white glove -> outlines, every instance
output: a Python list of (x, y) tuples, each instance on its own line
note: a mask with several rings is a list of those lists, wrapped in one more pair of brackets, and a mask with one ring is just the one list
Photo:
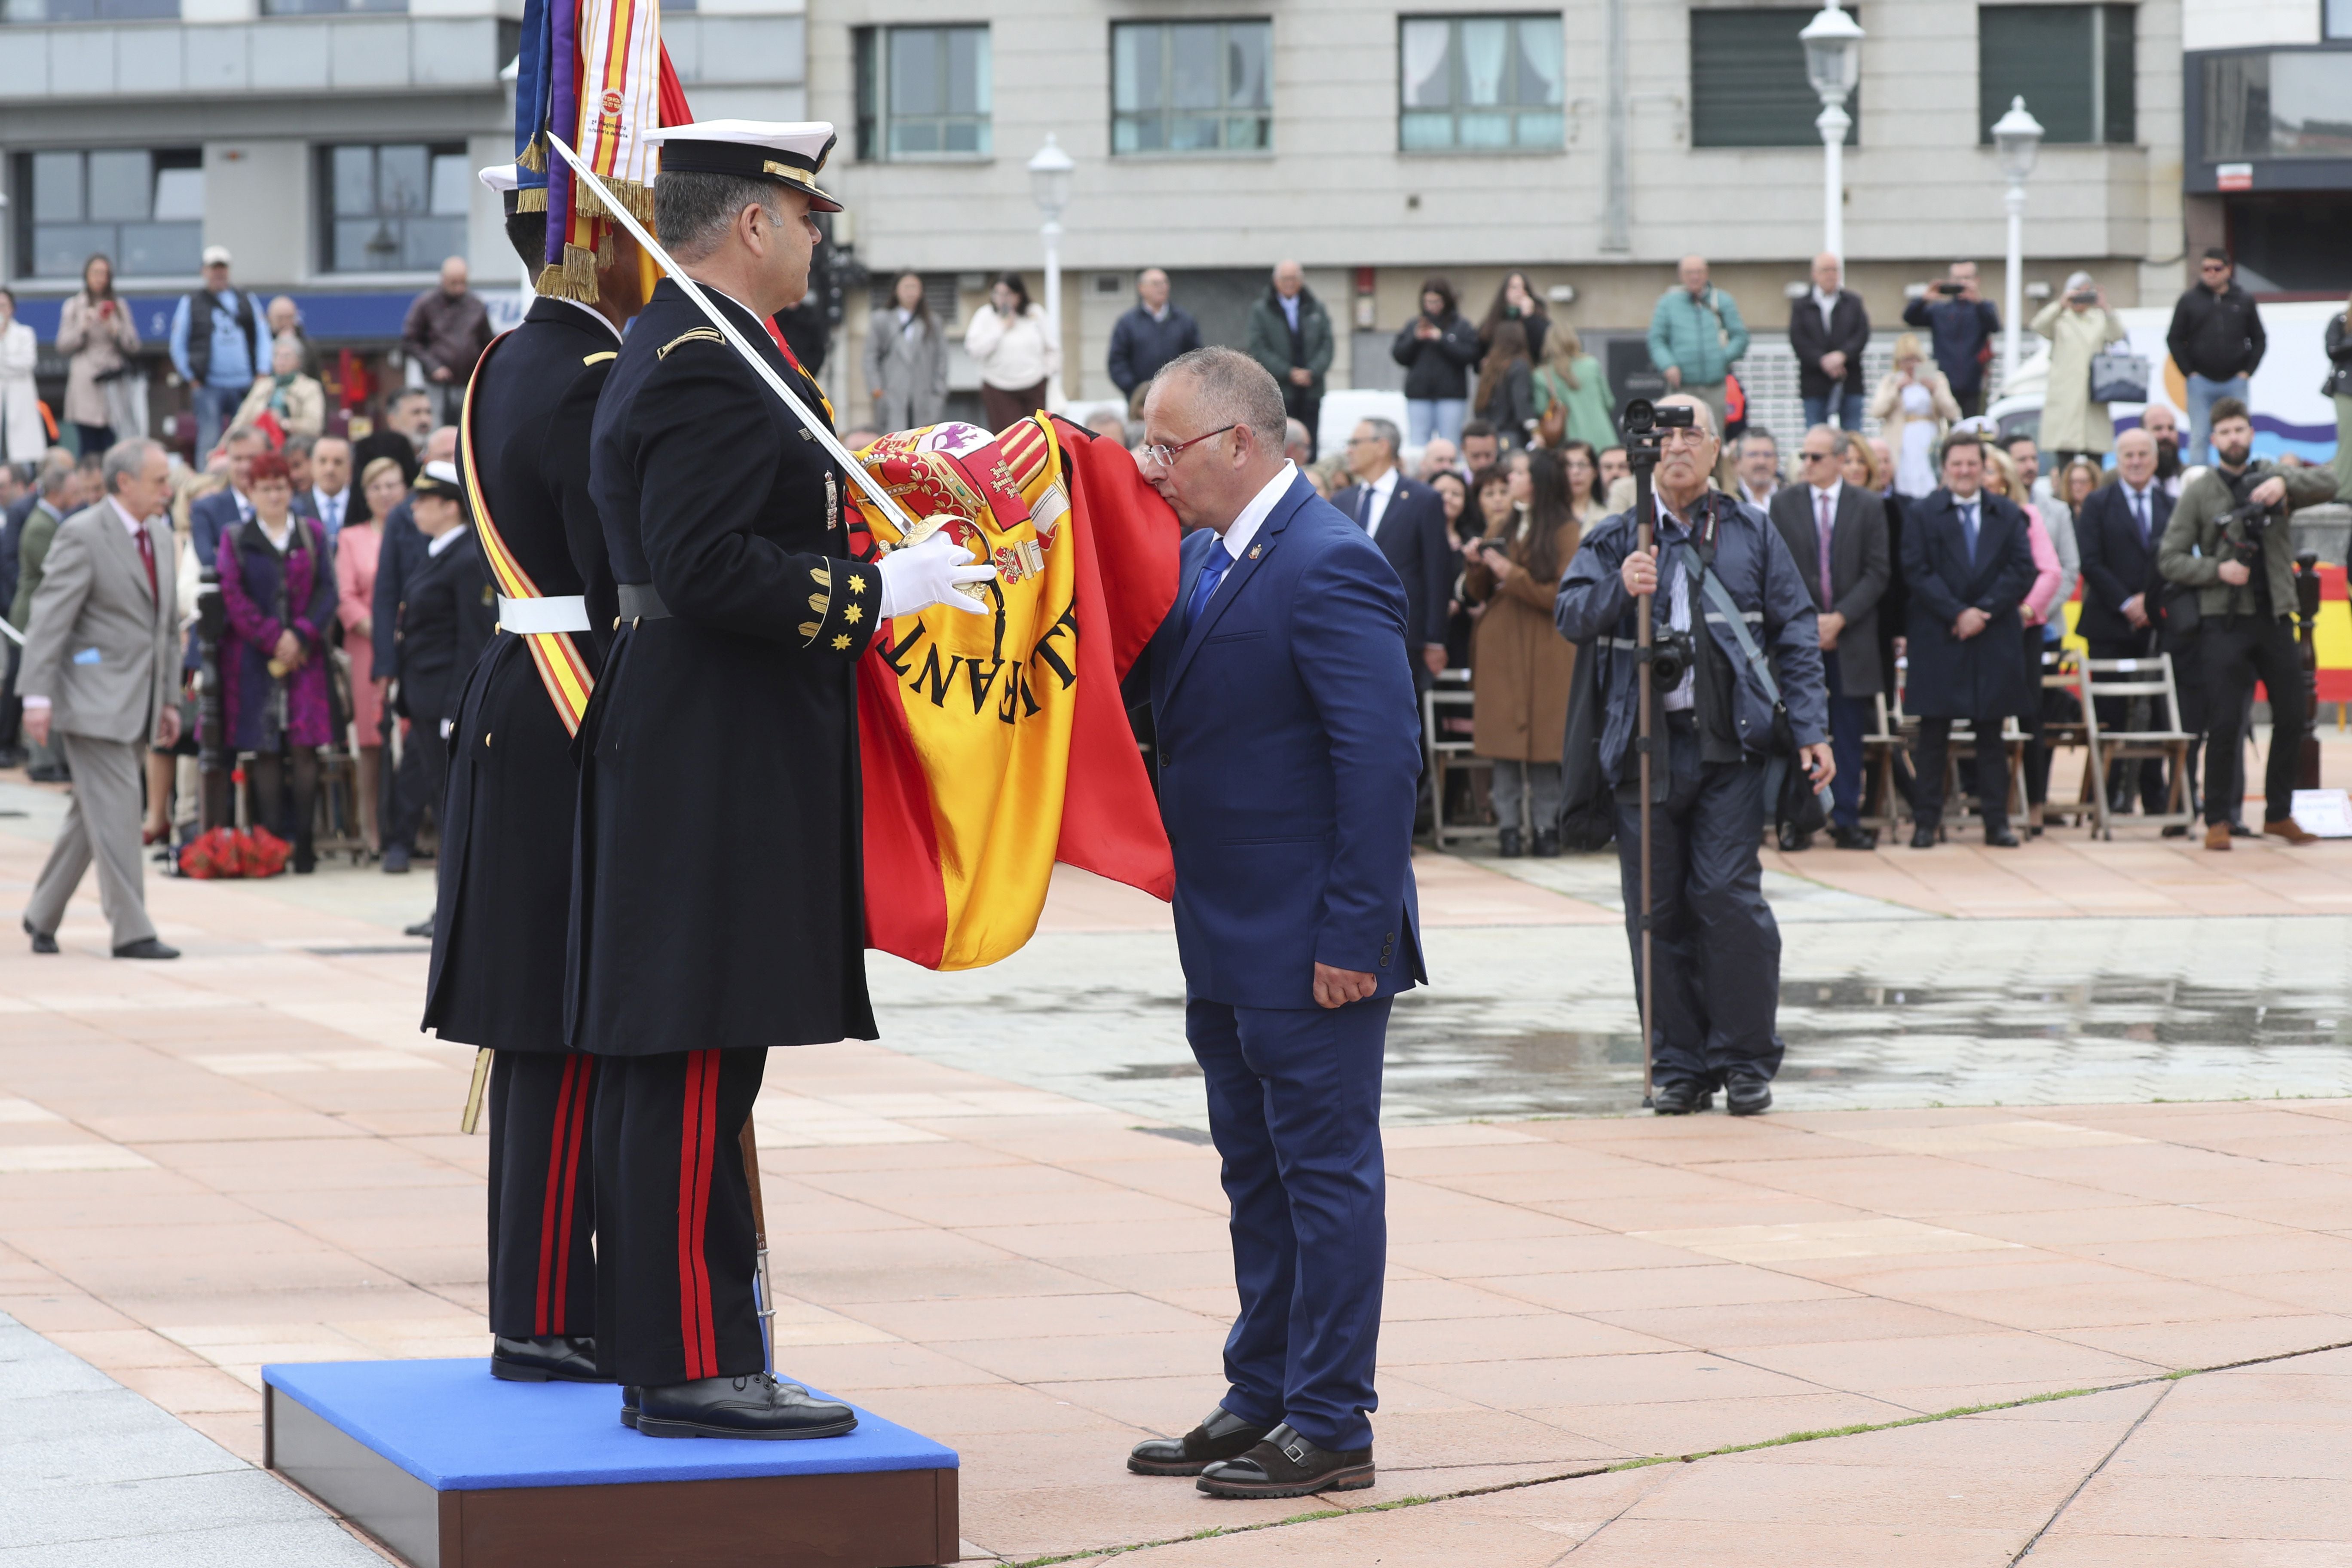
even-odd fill
[(895, 550), (882, 557), (875, 568), (882, 583), (879, 613), (884, 618), (919, 612), (939, 604), (976, 615), (991, 615), (990, 606), (958, 590), (961, 585), (995, 581), (997, 573), (992, 565), (972, 563), (980, 558), (943, 529), (914, 546)]

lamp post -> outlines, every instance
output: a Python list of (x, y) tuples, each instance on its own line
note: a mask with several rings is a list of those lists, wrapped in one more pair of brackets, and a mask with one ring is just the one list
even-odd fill
[[(1045, 310), (1055, 342), (1059, 343), (1062, 326), (1059, 244), (1064, 233), (1060, 218), (1068, 202), (1075, 164), (1069, 155), (1058, 146), (1055, 135), (1049, 132), (1044, 144), (1026, 163), (1034, 200), (1045, 219), (1041, 230), (1045, 257)], [(1050, 379), (1047, 393), (1048, 408), (1060, 410), (1066, 403), (1060, 372), (1058, 368)]]
[(1799, 35), (1805, 47), (1809, 81), (1824, 106), (1815, 122), (1824, 146), (1824, 250), (1843, 261), (1843, 146), (1853, 121), (1843, 106), (1858, 82), (1863, 28), (1832, 0), (1829, 0)]
[(2022, 221), (2025, 201), (2025, 181), (2033, 168), (2044, 128), (2026, 110), (2022, 96), (2015, 97), (2008, 112), (1990, 128), (2000, 168), (2007, 181), (2006, 203), (2008, 218), (2005, 293), (2003, 377), (2005, 383), (2016, 377), (2020, 355), (2020, 317), (2021, 309)]

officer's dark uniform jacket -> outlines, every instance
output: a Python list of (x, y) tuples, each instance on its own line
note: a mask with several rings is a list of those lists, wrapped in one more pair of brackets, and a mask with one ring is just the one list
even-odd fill
[[(666, 614), (623, 621), (579, 737), (583, 784), (565, 1020), (571, 1045), (604, 1055), (631, 1056), (875, 1037), (865, 977), (855, 664), (877, 631), (880, 581), (873, 567), (848, 559), (845, 481), (833, 460), (672, 281), (665, 279), (635, 324), (604, 390), (594, 424), (591, 487), (618, 582), (654, 589)], [(805, 387), (751, 311), (707, 289), (778, 376)]]
[(437, 734), (442, 721), (455, 719), (467, 674), (493, 635), (497, 614), (495, 591), (477, 531), (468, 527), (436, 554), (427, 554), (417, 563), (403, 597), (398, 635), (401, 656), (400, 700), (403, 711), (416, 724), (431, 726)]
[[(524, 637), (497, 635), (470, 674), (453, 728), (438, 870), (441, 884), (425, 1019), (445, 1039), (509, 1050), (560, 1050), (577, 776), (569, 733), (546, 689)], [(590, 441), (598, 399), (623, 341), (587, 308), (542, 298), (481, 362), (473, 395), (472, 421), (475, 476), (501, 541), (543, 596), (584, 596), (589, 627), (572, 637), (593, 677), (612, 637), (617, 601), (600, 523), (589, 492)]]
[[(1711, 489), (1704, 499), (1716, 517), (1710, 567), (1746, 616), (1751, 638), (1770, 658), (1798, 745), (1818, 744), (1827, 739), (1826, 692), (1812, 598), (1780, 533), (1759, 510)], [(1556, 600), (1555, 622), (1564, 637), (1590, 647), (1580, 657), (1600, 657), (1598, 689), (1605, 707), (1599, 750), (1605, 775), (1616, 783), (1635, 777), (1634, 739), (1638, 730), (1637, 602), (1623, 587), (1621, 567), (1637, 542), (1632, 515), (1610, 516), (1587, 534), (1566, 573)], [(1718, 746), (1736, 743), (1737, 755), (1709, 754), (1707, 762), (1763, 755), (1772, 741), (1772, 702), (1761, 677), (1741, 653), (1733, 631), (1694, 581), (1689, 595), (1693, 624), (1706, 626), (1698, 677), (1697, 704), (1703, 742), (1712, 733)], [(1666, 625), (1673, 566), (1663, 562), (1654, 603), (1661, 638)], [(1669, 519), (1659, 531), (1662, 548), (1682, 535)]]

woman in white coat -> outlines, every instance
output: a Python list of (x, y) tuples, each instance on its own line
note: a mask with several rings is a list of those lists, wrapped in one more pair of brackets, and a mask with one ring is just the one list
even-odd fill
[(34, 378), (39, 350), (33, 328), (16, 319), (16, 299), (12, 291), (0, 287), (0, 457), (14, 463), (32, 463), (51, 445), (40, 409)]
[(1045, 406), (1047, 386), (1061, 366), (1058, 340), (1043, 310), (1032, 302), (1018, 274), (1005, 273), (993, 284), (990, 302), (977, 310), (966, 328), (964, 344), (981, 374), (987, 425), (998, 432)]

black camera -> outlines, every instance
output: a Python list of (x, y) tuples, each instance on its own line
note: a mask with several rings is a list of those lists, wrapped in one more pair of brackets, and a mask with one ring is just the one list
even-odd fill
[(1657, 432), (1671, 428), (1689, 428), (1696, 425), (1695, 409), (1685, 403), (1661, 406), (1638, 397), (1627, 403), (1623, 415), (1623, 432), (1630, 440), (1644, 437), (1654, 437)]
[[(2219, 519), (2223, 532), (2220, 543), (2240, 563), (2252, 567), (2261, 561), (2267, 529), (2277, 515), (2273, 510), (2252, 501), (2241, 501)], [(2237, 537), (2231, 537), (2229, 531), (2234, 524), (2237, 530)]]
[(1948, 280), (1942, 280), (1932, 285), (1932, 291), (1946, 298), (1958, 298), (1964, 294), (1967, 287), (1964, 283)]
[(1693, 668), (1696, 656), (1696, 647), (1693, 634), (1685, 630), (1661, 629), (1649, 650), (1654, 691), (1668, 692), (1679, 687)]

